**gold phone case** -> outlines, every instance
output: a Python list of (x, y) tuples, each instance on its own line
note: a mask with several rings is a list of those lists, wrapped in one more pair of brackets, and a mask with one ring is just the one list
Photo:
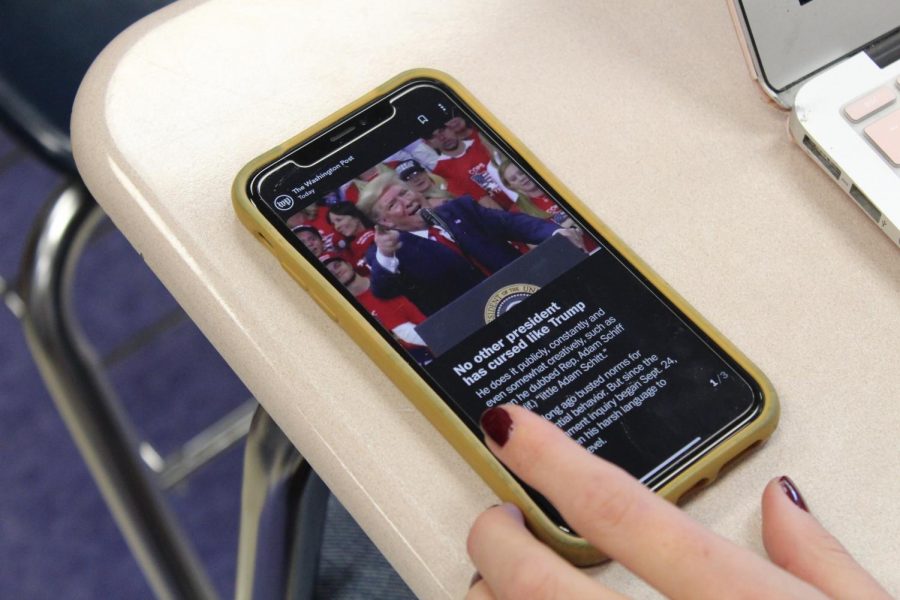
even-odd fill
[(534, 155), (458, 82), (443, 72), (430, 69), (415, 69), (400, 74), (366, 95), (250, 162), (237, 175), (232, 190), (234, 208), (241, 222), (270, 249), (285, 269), (379, 366), (417, 408), (453, 446), (501, 499), (518, 505), (535, 535), (575, 565), (586, 566), (602, 562), (606, 558), (583, 539), (564, 532), (551, 521), (486, 447), (412, 368), (331, 284), (300, 255), (262, 215), (248, 197), (248, 184), (254, 173), (332, 124), (379, 97), (386, 95), (407, 82), (418, 79), (436, 80), (452, 90), (517, 152), (589, 223), (662, 293), (757, 381), (763, 393), (763, 404), (757, 417), (707, 453), (657, 492), (674, 503), (689, 490), (713, 481), (725, 465), (751, 447), (769, 437), (777, 424), (779, 411), (776, 395), (770, 383), (757, 367), (694, 309), (633, 252), (537, 159)]

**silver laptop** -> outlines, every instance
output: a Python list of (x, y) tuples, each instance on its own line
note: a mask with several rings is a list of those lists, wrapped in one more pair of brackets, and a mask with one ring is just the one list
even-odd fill
[(789, 130), (796, 141), (842, 188), (895, 244), (900, 245), (900, 0), (727, 0), (752, 74), (767, 95), (780, 105), (791, 110)]

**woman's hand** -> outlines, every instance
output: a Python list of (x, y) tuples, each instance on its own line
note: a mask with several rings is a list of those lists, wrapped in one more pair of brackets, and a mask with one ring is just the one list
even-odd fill
[[(789, 478), (771, 480), (762, 495), (763, 539), (772, 563), (704, 528), (671, 503), (663, 500), (619, 468), (588, 453), (548, 421), (521, 408), (508, 405), (487, 410), (481, 421), (491, 450), (509, 468), (548, 499), (581, 536), (670, 598), (889, 598), (888, 594), (807, 511), (805, 503)], [(469, 535), (468, 551), (481, 577), (472, 585), (468, 599), (519, 599), (620, 598), (619, 594), (585, 575), (534, 538), (525, 527), (521, 513), (511, 504), (488, 509), (478, 518)]]

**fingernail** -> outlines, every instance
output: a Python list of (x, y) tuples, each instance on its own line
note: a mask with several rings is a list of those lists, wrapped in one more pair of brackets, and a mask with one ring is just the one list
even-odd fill
[(470, 589), (475, 586), (478, 582), (482, 580), (482, 577), (480, 573), (476, 571), (472, 577), (469, 585), (469, 589)]
[(802, 495), (794, 483), (789, 477), (785, 475), (779, 478), (779, 484), (781, 488), (791, 501), (797, 506), (807, 512), (809, 512), (809, 510)]
[(506, 502), (502, 504), (501, 503), (500, 508), (506, 512), (511, 516), (517, 521), (522, 524), (524, 524), (524, 516), (521, 510), (514, 504), (509, 502)]
[(503, 407), (494, 407), (485, 411), (482, 415), (480, 421), (481, 428), (490, 439), (499, 446), (503, 447), (508, 440), (513, 424), (509, 414)]

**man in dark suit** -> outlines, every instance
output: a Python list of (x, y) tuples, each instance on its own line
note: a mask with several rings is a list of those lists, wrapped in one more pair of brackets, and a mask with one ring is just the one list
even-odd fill
[(426, 315), (430, 315), (521, 255), (521, 251), (509, 242), (537, 244), (555, 234), (563, 235), (581, 248), (581, 236), (574, 230), (564, 229), (550, 222), (520, 213), (512, 213), (482, 207), (469, 196), (463, 196), (446, 202), (434, 209), (427, 209), (424, 197), (391, 174), (383, 174), (368, 184), (357, 205), (365, 213), (376, 223), (375, 242), (367, 254), (367, 261), (370, 266), (372, 291), (377, 297), (388, 298), (405, 295)]

